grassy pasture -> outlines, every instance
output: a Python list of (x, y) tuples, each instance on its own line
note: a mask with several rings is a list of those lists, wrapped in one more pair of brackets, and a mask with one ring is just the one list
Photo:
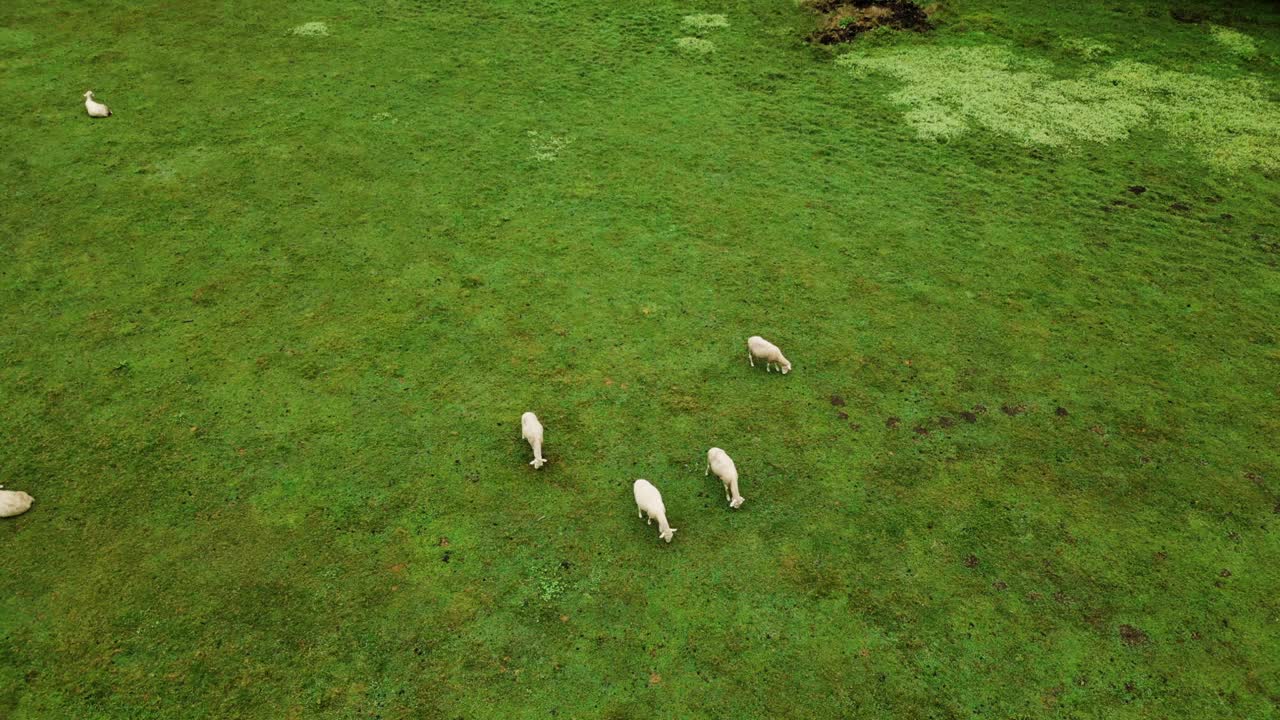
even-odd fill
[[(947, 0), (926, 36), (878, 32), (836, 52), (804, 44), (815, 18), (790, 0), (698, 5), (665, 0), (438, 2), (9, 2), (0, 4), (0, 483), (36, 496), (32, 512), (0, 523), (0, 718), (1101, 718), (1271, 718), (1280, 697), (1280, 13), (1272, 3), (1046, 3), (1027, 0)], [(656, 483), (679, 532), (669, 546), (636, 517), (629, 485), (638, 476)], [(702, 465), (712, 444), (736, 458), (747, 504), (732, 512)], [(778, 342), (796, 367), (786, 378), (747, 368), (744, 339), (754, 333)], [(546, 425), (548, 466), (533, 472), (517, 419), (532, 408)], [(116, 115), (92, 122), (78, 103), (90, 87)]]

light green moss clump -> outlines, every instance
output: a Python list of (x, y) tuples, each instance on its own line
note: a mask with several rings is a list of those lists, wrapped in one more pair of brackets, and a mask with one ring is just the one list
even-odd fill
[(1087, 142), (1102, 143), (1125, 139), (1133, 128), (1148, 125), (1168, 132), (1181, 143), (1219, 168), (1235, 170), (1250, 166), (1274, 169), (1280, 166), (1280, 106), (1269, 100), (1263, 85), (1251, 79), (1224, 80), (1163, 70), (1141, 63), (1126, 60), (1077, 78), (1059, 79), (1047, 61), (1025, 59), (1002, 47), (989, 46), (958, 48), (908, 48), (842, 57), (838, 62), (861, 73), (871, 72), (891, 75), (905, 84), (889, 98), (906, 108), (905, 118), (922, 139), (947, 139), (974, 127), (1005, 135), (1027, 145), (1063, 146)]
[(1087, 60), (1092, 60), (1104, 55), (1114, 52), (1112, 47), (1104, 43), (1098, 42), (1088, 38), (1069, 38), (1062, 41), (1062, 47), (1082, 57)]
[(716, 46), (711, 41), (696, 37), (683, 37), (676, 40), (676, 46), (682, 52), (692, 55), (707, 55), (714, 52)]
[(329, 29), (326, 23), (317, 21), (312, 21), (296, 26), (291, 29), (291, 34), (298, 36), (311, 37), (324, 37), (329, 35)]
[(694, 14), (685, 16), (682, 21), (682, 25), (686, 28), (692, 30), (705, 30), (723, 28), (727, 28), (729, 24), (726, 14)]
[(1217, 42), (1233, 54), (1246, 58), (1255, 56), (1258, 52), (1256, 44), (1252, 37), (1236, 30), (1222, 26), (1212, 25), (1210, 29), (1211, 35)]
[(557, 160), (561, 152), (571, 144), (572, 138), (535, 131), (527, 131), (531, 150), (531, 158), (543, 162), (548, 162)]
[(911, 47), (870, 55), (847, 55), (839, 60), (842, 64), (895, 77), (905, 83), (905, 87), (891, 95), (892, 100), (908, 107), (908, 121), (926, 138), (949, 137), (974, 126), (1011, 136), (1023, 143), (1054, 146), (1083, 141), (1100, 142), (1121, 139), (1142, 116), (1142, 108), (1115, 89), (1074, 80), (1054, 80), (1047, 62), (1024, 60), (1004, 48), (991, 46), (942, 49)]

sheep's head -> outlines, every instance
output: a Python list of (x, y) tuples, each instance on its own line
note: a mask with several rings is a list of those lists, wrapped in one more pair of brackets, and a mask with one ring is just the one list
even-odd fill
[(84, 97), (87, 99), (90, 99), (94, 96), (93, 91), (89, 90), (84, 93)]
[(669, 528), (664, 532), (660, 532), (660, 538), (664, 540), (669, 544), (672, 540), (673, 536), (677, 529), (673, 528)]
[(780, 368), (783, 375), (787, 374), (791, 371), (792, 367), (791, 363), (785, 360), (780, 364)]
[(542, 458), (536, 458), (529, 463), (536, 469), (540, 469), (544, 463), (545, 464), (546, 460)]
[(732, 499), (730, 503), (730, 507), (734, 509), (740, 508), (746, 499), (741, 496), (737, 496)]

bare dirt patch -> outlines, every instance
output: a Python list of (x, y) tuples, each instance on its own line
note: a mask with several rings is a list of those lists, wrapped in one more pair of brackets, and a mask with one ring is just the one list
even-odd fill
[(901, 423), (901, 419), (894, 416), (892, 416), (886, 419), (885, 424), (886, 428), (892, 429), (896, 429)]
[(957, 414), (967, 423), (975, 423), (977, 419), (977, 415), (973, 412), (967, 411), (962, 411)]
[(846, 401), (843, 397), (839, 395), (834, 394), (830, 396), (830, 401), (833, 406), (842, 407), (846, 405)]
[(1069, 415), (1069, 411), (1064, 407), (1059, 406), (1055, 410), (1055, 415), (1059, 417), (1066, 417)]
[(926, 10), (910, 0), (810, 0), (804, 4), (821, 16), (818, 29), (808, 35), (811, 42), (828, 45), (851, 42), (864, 33), (883, 27), (899, 30), (927, 31), (932, 27)]
[(1143, 631), (1133, 626), (1125, 624), (1119, 627), (1119, 633), (1122, 640), (1126, 645), (1133, 646), (1146, 644), (1149, 640), (1149, 636)]
[(1001, 406), (1001, 411), (1005, 414), (1011, 417), (1019, 415), (1026, 411), (1026, 406), (1021, 404), (1011, 405), (1006, 404)]
[(954, 419), (949, 416), (943, 415), (938, 418), (938, 422), (941, 428), (948, 428), (953, 427), (955, 423)]

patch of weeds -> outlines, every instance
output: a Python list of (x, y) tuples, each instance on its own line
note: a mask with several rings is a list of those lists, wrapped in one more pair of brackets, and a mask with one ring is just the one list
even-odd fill
[(711, 54), (715, 51), (715, 45), (711, 41), (696, 37), (683, 37), (676, 40), (676, 46), (679, 51), (688, 55), (703, 56)]
[(693, 31), (702, 31), (729, 27), (729, 23), (726, 15), (722, 14), (694, 14), (685, 16), (682, 20), (682, 25), (687, 29)]
[(327, 37), (330, 33), (329, 28), (326, 23), (317, 21), (312, 21), (293, 27), (290, 32), (293, 35), (307, 37)]
[(1088, 60), (1092, 60), (1104, 55), (1114, 52), (1113, 48), (1109, 45), (1086, 38), (1070, 38), (1062, 40), (1061, 44), (1063, 48)]
[(1047, 61), (1023, 58), (1000, 46), (948, 48), (909, 47), (840, 57), (836, 63), (859, 72), (877, 72), (902, 80), (904, 87), (889, 98), (905, 108), (905, 118), (922, 140), (944, 140), (977, 128), (1008, 136), (1022, 144), (1057, 147), (1086, 143), (1107, 143), (1127, 138), (1131, 129), (1150, 126), (1168, 132), (1178, 143), (1201, 153), (1209, 164), (1232, 171), (1254, 166), (1267, 170), (1280, 169), (1280, 111), (1262, 83), (1252, 78), (1229, 80), (1163, 70), (1135, 61), (1121, 61), (1078, 78), (1060, 79)]
[(558, 160), (559, 154), (573, 141), (569, 137), (554, 135), (537, 131), (528, 131), (529, 140), (532, 153), (531, 158), (540, 161), (546, 162)]
[(1230, 52), (1242, 58), (1250, 58), (1256, 56), (1258, 51), (1257, 46), (1252, 37), (1236, 30), (1218, 25), (1210, 25), (1210, 32), (1213, 39)]
[(563, 596), (567, 589), (567, 585), (564, 580), (559, 577), (554, 569), (541, 569), (535, 576), (539, 599), (545, 602), (553, 602)]

